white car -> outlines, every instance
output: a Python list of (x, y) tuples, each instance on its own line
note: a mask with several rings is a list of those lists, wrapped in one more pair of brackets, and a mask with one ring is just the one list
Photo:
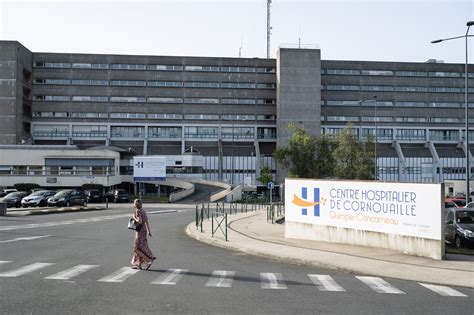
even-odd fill
[(39, 191), (37, 191), (25, 197), (21, 200), (21, 203), (22, 207), (35, 206), (43, 207), (47, 205), (47, 199), (52, 196), (56, 193), (55, 191), (43, 190)]

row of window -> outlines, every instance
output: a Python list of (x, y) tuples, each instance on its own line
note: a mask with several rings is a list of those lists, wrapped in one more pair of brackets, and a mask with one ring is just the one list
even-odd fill
[[(322, 100), (322, 105), (335, 106), (353, 106), (390, 107), (394, 106), (397, 107), (423, 107), (446, 108), (458, 108), (466, 106), (464, 103), (454, 102), (428, 102), (406, 101), (401, 102), (385, 101), (377, 101), (375, 102), (371, 100), (369, 101), (345, 100), (344, 101), (338, 100)], [(468, 105), (470, 108), (474, 108), (474, 103), (469, 103)]]
[[(220, 138), (247, 139), (255, 139), (255, 127), (227, 127), (220, 127)], [(219, 127), (191, 126), (184, 127), (184, 138), (219, 138)], [(143, 138), (145, 134), (145, 128), (141, 126), (110, 126), (110, 133), (111, 137), (126, 138)], [(86, 126), (72, 126), (72, 137), (107, 137), (107, 126), (92, 125)], [(69, 137), (69, 127), (59, 125), (55, 126), (35, 125), (34, 130), (34, 136), (39, 137)], [(183, 127), (164, 127), (150, 126), (148, 129), (148, 138), (182, 138)], [(276, 139), (276, 128), (271, 128), (259, 127), (257, 130), (257, 137), (260, 139)]]
[(276, 104), (276, 99), (245, 99), (225, 98), (221, 99), (217, 98), (191, 98), (169, 97), (150, 97), (146, 98), (142, 96), (88, 96), (84, 95), (80, 96), (56, 95), (36, 95), (32, 97), (34, 101), (52, 101), (67, 102), (71, 101), (76, 102), (115, 102), (138, 103), (146, 103), (144, 102), (153, 103), (176, 104), (244, 104), (248, 105), (259, 104)]
[(424, 123), (428, 122), (433, 123), (463, 123), (465, 118), (453, 117), (408, 117), (398, 116), (394, 117), (390, 116), (361, 116), (363, 117), (355, 116), (321, 116), (321, 121), (336, 122), (373, 122), (403, 122)]
[(249, 89), (276, 89), (276, 83), (253, 83), (235, 82), (237, 83), (229, 82), (191, 82), (171, 81), (157, 81), (135, 80), (110, 80), (110, 83), (108, 80), (82, 79), (50, 79), (40, 78), (34, 80), (34, 84), (57, 85), (75, 85), (98, 86), (118, 86), (141, 87), (176, 87), (180, 88), (184, 86), (188, 88), (216, 88)]
[[(321, 69), (321, 74), (334, 75), (352, 75), (375, 76), (391, 76), (414, 77), (428, 77), (451, 78), (458, 78), (465, 77), (465, 72), (447, 72), (439, 71), (435, 72), (419, 71), (403, 71), (381, 70), (366, 70), (344, 69)], [(474, 73), (468, 73), (468, 77), (474, 77)]]
[[(361, 86), (357, 85), (322, 85), (321, 88), (322, 90), (335, 91), (364, 91), (387, 92), (420, 92), (427, 93), (425, 92), (434, 93), (458, 93), (465, 92), (465, 88), (449, 87), (436, 87), (414, 86), (401, 86), (379, 85), (365, 85)], [(474, 93), (474, 88), (468, 88), (468, 93)]]
[(227, 114), (223, 115), (211, 114), (162, 114), (152, 113), (148, 114), (144, 113), (111, 113), (109, 114), (105, 112), (74, 112), (70, 113), (65, 111), (64, 112), (52, 111), (33, 111), (33, 117), (40, 118), (66, 118), (70, 117), (75, 118), (93, 118), (100, 119), (104, 118), (119, 119), (164, 119), (179, 120), (183, 119), (190, 120), (214, 120), (243, 121), (253, 121), (257, 120), (262, 121), (272, 121), (276, 120), (276, 115), (262, 115), (240, 114)]
[(114, 63), (110, 64), (104, 63), (78, 63), (56, 62), (36, 61), (38, 62), (34, 62), (34, 67), (41, 68), (61, 68), (65, 69), (69, 68), (82, 69), (103, 69), (126, 70), (143, 70), (166, 71), (187, 71), (210, 72), (225, 72), (248, 73), (275, 73), (275, 67), (243, 67), (245, 66), (237, 67), (222, 66), (204, 65), (173, 65), (141, 64), (132, 64)]

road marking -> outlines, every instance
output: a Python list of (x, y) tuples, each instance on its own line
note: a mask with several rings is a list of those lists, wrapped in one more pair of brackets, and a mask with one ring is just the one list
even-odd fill
[(109, 275), (98, 280), (96, 281), (101, 282), (109, 282), (118, 283), (122, 282), (130, 277), (136, 273), (139, 272), (139, 269), (133, 269), (129, 267), (124, 267)]
[(13, 270), (5, 272), (0, 273), (0, 277), (17, 277), (37, 270), (45, 268), (49, 266), (54, 265), (54, 263), (32, 263), (34, 264), (27, 265), (23, 267)]
[(287, 287), (283, 279), (283, 277), (281, 273), (260, 273), (261, 279), (261, 288), (264, 289), (287, 289)]
[(18, 241), (29, 240), (33, 240), (48, 237), (52, 235), (44, 235), (42, 236), (38, 236), (26, 237), (22, 237), (8, 240), (0, 241), (0, 243), (6, 243)]
[(177, 283), (183, 276), (189, 270), (185, 269), (168, 269), (167, 272), (162, 275), (152, 282), (150, 283), (155, 284), (172, 285), (176, 285)]
[(9, 263), (12, 261), (0, 261), (0, 264), (4, 264)]
[(424, 283), (419, 283), (419, 284), (428, 289), (440, 295), (445, 296), (451, 296), (466, 297), (466, 295), (458, 291), (446, 286), (428, 284)]
[(79, 275), (98, 266), (99, 265), (78, 265), (76, 266), (71, 268), (60, 272), (50, 276), (44, 278), (46, 279), (67, 280)]
[(233, 271), (227, 271), (215, 270), (217, 271), (213, 271), (213, 272), (205, 286), (212, 287), (224, 287), (228, 288), (232, 286), (233, 278), (235, 276), (235, 272)]
[(370, 287), (370, 288), (379, 293), (400, 294), (406, 294), (406, 293), (396, 288), (381, 278), (377, 277), (368, 277), (356, 276), (359, 280), (363, 282)]
[(316, 286), (318, 287), (319, 291), (326, 291), (341, 292), (345, 292), (345, 289), (340, 286), (332, 277), (328, 275), (324, 275), (308, 274), (309, 277)]
[[(81, 223), (100, 222), (100, 221), (111, 220), (121, 218), (130, 217), (132, 214), (119, 214), (121, 215), (116, 215), (102, 216), (90, 218), (69, 220), (53, 222), (49, 222), (29, 224), (22, 225), (8, 226), (4, 226), (0, 227), (0, 231), (8, 231), (13, 230), (28, 229), (44, 227), (49, 227), (65, 225), (69, 225)], [(175, 210), (160, 210), (151, 212), (153, 214), (178, 212)], [(126, 221), (124, 224), (126, 225)]]

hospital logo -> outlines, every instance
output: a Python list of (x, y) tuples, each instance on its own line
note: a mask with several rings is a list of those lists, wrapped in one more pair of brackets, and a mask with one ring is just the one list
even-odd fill
[(314, 216), (320, 217), (320, 204), (325, 205), (326, 200), (324, 197), (320, 198), (320, 188), (313, 188), (313, 197), (312, 202), (308, 200), (308, 187), (302, 187), (301, 190), (301, 197), (300, 197), (293, 193), (293, 198), (292, 203), (297, 206), (302, 207), (302, 215), (307, 215), (308, 209), (309, 207), (313, 207)]

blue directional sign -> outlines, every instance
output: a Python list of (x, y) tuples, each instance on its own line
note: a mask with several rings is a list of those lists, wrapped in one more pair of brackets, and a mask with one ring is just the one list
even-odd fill
[(269, 190), (273, 190), (274, 186), (274, 182), (271, 181), (267, 183), (267, 187)]

